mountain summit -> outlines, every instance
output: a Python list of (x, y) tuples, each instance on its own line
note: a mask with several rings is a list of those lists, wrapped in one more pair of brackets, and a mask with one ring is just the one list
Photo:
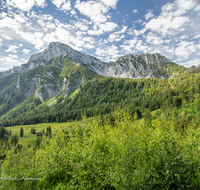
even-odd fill
[(12, 73), (21, 73), (39, 66), (44, 66), (46, 62), (47, 62), (56, 57), (62, 56), (64, 58), (69, 57), (74, 60), (74, 65), (84, 65), (98, 74), (106, 77), (110, 77), (133, 78), (133, 79), (140, 78), (146, 78), (150, 77), (161, 78), (165, 78), (169, 77), (172, 73), (169, 69), (171, 67), (179, 67), (175, 64), (165, 57), (157, 53), (153, 54), (140, 54), (142, 55), (135, 54), (131, 54), (120, 57), (116, 62), (110, 62), (106, 63), (96, 58), (85, 54), (85, 53), (77, 51), (73, 49), (69, 46), (58, 42), (51, 42), (47, 48), (42, 52), (31, 56), (27, 63), (4, 72), (0, 72), (0, 78), (4, 76), (8, 75)]

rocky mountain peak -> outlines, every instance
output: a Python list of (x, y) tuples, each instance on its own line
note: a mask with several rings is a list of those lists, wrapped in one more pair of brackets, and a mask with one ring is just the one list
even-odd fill
[[(39, 66), (45, 66), (46, 62), (57, 57), (67, 58), (66, 57), (70, 58), (75, 65), (83, 65), (94, 71), (96, 73), (103, 76), (108, 77), (136, 78), (141, 78), (156, 77), (160, 78), (164, 77), (165, 78), (171, 74), (167, 72), (170, 65), (176, 63), (173, 63), (165, 57), (157, 53), (153, 54), (147, 54), (149, 53), (141, 54), (131, 54), (122, 56), (115, 62), (111, 62), (107, 63), (100, 60), (92, 56), (87, 55), (84, 53), (73, 49), (69, 46), (58, 42), (51, 42), (46, 49), (42, 52), (32, 55), (27, 63), (20, 66), (21, 67), (15, 67), (7, 72), (0, 73), (0, 78), (4, 76), (8, 75), (12, 73), (21, 73)], [(62, 60), (61, 61), (61, 65), (63, 65)]]

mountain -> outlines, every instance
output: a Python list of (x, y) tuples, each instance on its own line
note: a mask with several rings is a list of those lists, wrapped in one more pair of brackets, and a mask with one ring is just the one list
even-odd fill
[(157, 53), (153, 54), (140, 54), (142, 55), (135, 54), (131, 54), (120, 57), (116, 62), (110, 62), (106, 63), (92, 56), (86, 55), (85, 53), (77, 51), (73, 49), (69, 46), (58, 42), (51, 42), (46, 50), (40, 53), (32, 55), (27, 63), (9, 70), (4, 72), (0, 72), (0, 78), (9, 75), (13, 73), (22, 73), (32, 69), (39, 66), (45, 66), (48, 61), (52, 63), (52, 59), (54, 59), (61, 56), (60, 64), (63, 65), (63, 61), (62, 59), (67, 57), (73, 60), (73, 65), (84, 65), (98, 74), (106, 77), (110, 77), (133, 78), (133, 79), (140, 78), (146, 78), (150, 77), (161, 78), (165, 77), (166, 78), (173, 74), (170, 68), (175, 67), (177, 68), (173, 71), (178, 71), (181, 67), (171, 61), (165, 57)]
[(153, 77), (154, 78), (167, 78), (171, 76), (175, 73), (183, 74), (187, 69), (172, 62), (165, 57), (158, 54), (143, 54), (139, 55), (131, 54), (120, 57), (116, 62), (104, 62), (92, 56), (86, 55), (85, 53), (74, 50), (70, 46), (56, 42), (49, 43), (49, 47), (42, 52), (31, 56), (27, 63), (17, 67), (13, 67), (13, 69), (0, 73), (0, 117), (4, 114), (20, 103), (28, 99), (32, 101), (38, 101), (42, 102), (53, 97), (67, 97), (71, 93), (77, 89), (79, 85), (95, 78), (110, 77), (130, 78), (132, 79)]

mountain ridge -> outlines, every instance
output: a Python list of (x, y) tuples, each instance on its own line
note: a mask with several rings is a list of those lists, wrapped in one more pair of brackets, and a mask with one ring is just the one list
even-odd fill
[[(41, 65), (43, 66), (45, 63), (55, 57), (62, 56), (68, 56), (77, 61), (77, 64), (86, 66), (91, 69), (98, 74), (107, 77), (133, 78), (144, 78), (153, 77), (157, 78), (162, 77), (154, 73), (157, 69), (152, 70), (153, 67), (149, 68), (149, 64), (157, 64), (156, 66), (163, 62), (166, 63), (174, 63), (165, 57), (157, 53), (153, 54), (147, 54), (149, 53), (141, 54), (130, 54), (119, 57), (117, 61), (105, 62), (99, 59), (79, 51), (74, 50), (70, 46), (57, 42), (51, 42), (46, 49), (42, 52), (32, 55), (29, 59), (27, 63), (20, 66), (14, 67), (11, 69), (0, 73), (0, 78), (8, 75), (14, 73), (20, 73), (25, 72), (34, 68)], [(166, 64), (163, 66), (167, 67), (170, 66)], [(149, 70), (145, 71), (146, 67)], [(137, 61), (139, 57), (140, 62)], [(169, 76), (165, 76), (166, 79)], [(127, 58), (128, 55), (128, 60)]]
[(4, 114), (20, 103), (32, 97), (38, 99), (43, 102), (52, 97), (67, 97), (71, 93), (77, 89), (79, 85), (83, 84), (90, 80), (104, 77), (125, 78), (135, 79), (152, 77), (153, 78), (167, 78), (176, 73), (183, 74), (187, 69), (172, 62), (165, 57), (159, 54), (131, 54), (119, 57), (119, 59), (115, 62), (104, 62), (92, 56), (86, 55), (85, 53), (74, 50), (70, 46), (56, 42), (51, 42), (45, 51), (32, 55), (27, 63), (0, 74), (0, 115)]

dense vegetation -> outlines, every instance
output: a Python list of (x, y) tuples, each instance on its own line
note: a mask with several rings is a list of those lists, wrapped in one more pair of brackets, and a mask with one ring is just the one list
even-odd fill
[[(70, 132), (58, 131), (51, 138), (44, 136), (35, 148), (29, 143), (22, 146), (18, 145), (12, 147), (5, 144), (0, 147), (6, 155), (1, 162), (0, 172), (3, 174), (0, 183), (3, 189), (87, 189), (161, 189), (199, 189), (200, 187), (199, 139), (200, 131), (191, 125), (187, 127), (184, 135), (173, 129), (173, 121), (169, 121), (163, 113), (149, 125), (147, 120), (137, 120), (137, 115), (134, 116), (125, 111), (115, 111), (113, 114), (114, 121), (112, 122), (108, 119), (102, 119), (98, 117), (91, 122), (86, 120), (84, 127), (78, 123), (73, 123)], [(16, 179), (8, 181), (8, 177)]]
[(66, 98), (62, 96), (57, 98), (57, 104), (50, 105), (43, 103), (41, 105), (39, 100), (34, 98), (30, 99), (31, 104), (24, 104), (18, 107), (6, 117), (2, 119), (1, 125), (6, 127), (9, 126), (24, 124), (32, 124), (46, 122), (61, 122), (73, 120), (80, 120), (82, 115), (86, 115), (88, 118), (96, 115), (102, 115), (111, 113), (116, 109), (126, 108), (131, 111), (131, 114), (137, 113), (140, 118), (149, 112), (157, 110), (157, 114), (164, 112), (169, 118), (176, 115), (177, 126), (183, 127), (192, 122), (196, 125), (198, 125), (200, 121), (199, 111), (200, 109), (200, 100), (199, 96), (200, 84), (200, 73), (196, 74), (185, 75), (169, 79), (138, 79), (138, 80), (114, 78), (102, 78), (89, 81), (85, 84), (80, 86), (72, 95)]

